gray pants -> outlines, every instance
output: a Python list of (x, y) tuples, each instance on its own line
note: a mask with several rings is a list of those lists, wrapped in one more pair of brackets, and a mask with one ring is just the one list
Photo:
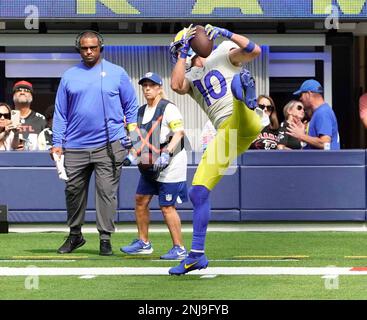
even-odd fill
[(67, 223), (71, 230), (81, 230), (81, 227), (84, 223), (87, 203), (89, 183), (93, 170), (95, 174), (96, 206), (96, 218), (97, 228), (100, 234), (100, 239), (109, 239), (111, 234), (115, 231), (114, 218), (117, 208), (117, 192), (121, 172), (122, 162), (128, 151), (124, 149), (119, 141), (112, 142), (112, 148), (116, 161), (116, 172), (114, 172), (112, 161), (108, 155), (106, 146), (93, 149), (66, 149), (64, 152), (65, 156), (64, 165), (69, 179), (66, 183), (65, 196), (66, 194), (66, 203), (68, 216)]

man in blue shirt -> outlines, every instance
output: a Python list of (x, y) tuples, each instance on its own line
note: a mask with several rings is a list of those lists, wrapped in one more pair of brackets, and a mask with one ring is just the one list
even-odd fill
[(76, 37), (76, 49), (81, 54), (82, 61), (65, 72), (62, 78), (57, 92), (53, 122), (53, 146), (50, 152), (55, 160), (63, 156), (67, 179), (65, 192), (68, 218), (67, 222), (70, 229), (69, 236), (63, 245), (58, 249), (58, 253), (69, 253), (85, 244), (81, 230), (84, 220), (87, 201), (89, 181), (94, 170), (95, 173), (96, 197), (96, 218), (97, 226), (100, 236), (100, 255), (113, 255), (110, 238), (115, 229), (114, 222), (114, 217), (117, 207), (117, 199), (116, 194), (123, 160), (127, 154), (127, 150), (131, 145), (131, 141), (124, 127), (125, 120), (128, 131), (134, 130), (136, 126), (138, 105), (135, 92), (128, 75), (124, 69), (105, 60), (100, 56), (103, 49), (103, 38), (98, 32), (86, 30)]
[(337, 120), (332, 108), (324, 100), (323, 95), (323, 89), (320, 83), (315, 80), (311, 79), (305, 81), (297, 91), (292, 94), (299, 96), (299, 100), (303, 103), (304, 107), (312, 110), (312, 116), (308, 126), (308, 134), (306, 131), (304, 126), (301, 122), (297, 124), (290, 124), (288, 130), (289, 135), (293, 136), (307, 145), (303, 149), (327, 149), (336, 150), (340, 149), (340, 145)]

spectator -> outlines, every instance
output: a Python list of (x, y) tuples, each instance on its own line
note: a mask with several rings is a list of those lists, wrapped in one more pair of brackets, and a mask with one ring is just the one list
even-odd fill
[(19, 132), (19, 127), (14, 127), (11, 118), (11, 110), (10, 106), (5, 103), (0, 103), (0, 151), (16, 150), (18, 145), (19, 141), (15, 134)]
[(293, 100), (285, 104), (287, 105), (283, 108), (284, 118), (285, 116), (285, 121), (281, 123), (278, 133), (279, 142), (277, 148), (280, 149), (301, 149), (302, 147), (301, 142), (297, 139), (295, 137), (291, 136), (287, 133), (287, 129), (290, 123), (296, 123), (300, 122), (304, 123), (303, 121), (305, 117), (305, 113), (303, 104), (299, 101)]
[(362, 95), (359, 100), (359, 113), (361, 121), (365, 128), (367, 128), (367, 93), (366, 93)]
[(255, 140), (251, 143), (250, 149), (260, 149), (271, 150), (277, 149), (278, 139), (278, 135), (279, 123), (276, 110), (274, 101), (270, 96), (264, 95), (260, 95), (257, 100), (257, 108), (261, 109), (269, 118), (270, 122), (268, 125), (263, 128), (261, 132)]
[(21, 125), (20, 128), (20, 139), (24, 140), (23, 147), (20, 147), (19, 150), (27, 150), (31, 151), (38, 150), (38, 136), (42, 130), (46, 128), (46, 121), (45, 117), (41, 114), (32, 110), (31, 108), (31, 104), (33, 100), (33, 87), (31, 83), (23, 80), (15, 83), (13, 87), (13, 99), (16, 110), (20, 110)]
[(54, 110), (55, 109), (54, 104), (51, 104), (45, 111), (45, 116), (47, 123), (47, 125), (45, 129), (39, 134), (38, 139), (38, 146), (39, 150), (49, 150), (52, 146), (52, 126)]
[(111, 236), (115, 229), (114, 218), (117, 207), (117, 199), (116, 195), (123, 161), (127, 154), (127, 148), (131, 148), (131, 141), (125, 131), (123, 121), (125, 115), (128, 131), (135, 129), (137, 117), (137, 100), (130, 78), (124, 69), (103, 59), (101, 55), (103, 48), (103, 37), (97, 32), (88, 30), (79, 34), (75, 41), (76, 48), (80, 53), (82, 61), (65, 72), (62, 78), (57, 92), (53, 122), (53, 146), (50, 153), (58, 157), (64, 156), (65, 171), (68, 177), (65, 188), (67, 211), (67, 223), (70, 229), (69, 235), (63, 245), (57, 251), (61, 254), (69, 253), (85, 244), (85, 240), (82, 234), (88, 195), (88, 188), (92, 173), (95, 172), (96, 206), (96, 221), (100, 239), (100, 255), (112, 255)]
[[(183, 118), (178, 108), (171, 102), (165, 99), (161, 77), (157, 74), (149, 72), (140, 79), (138, 84), (142, 86), (143, 93), (147, 103), (138, 110), (138, 128), (141, 135), (133, 147), (137, 149), (136, 155), (142, 155), (140, 161), (149, 157), (142, 157), (148, 155), (156, 159), (152, 169), (148, 163), (138, 164), (141, 174), (135, 197), (136, 201), (135, 212), (139, 238), (135, 240), (129, 245), (121, 248), (122, 252), (135, 255), (153, 253), (153, 248), (148, 235), (149, 223), (149, 205), (154, 195), (158, 195), (160, 207), (171, 235), (173, 246), (161, 259), (174, 260), (182, 260), (188, 255), (183, 244), (181, 229), (181, 221), (175, 206), (176, 202), (187, 201), (186, 173), (187, 169), (187, 156), (184, 147), (184, 134)], [(131, 153), (124, 164), (131, 165)], [(149, 141), (149, 145), (142, 141)], [(156, 176), (151, 175), (156, 171)]]
[(307, 144), (304, 148), (307, 149), (329, 149), (336, 150), (340, 149), (338, 126), (336, 117), (331, 107), (324, 100), (323, 95), (323, 89), (320, 83), (315, 80), (311, 79), (306, 81), (301, 85), (300, 89), (293, 93), (295, 94), (293, 95), (300, 96), (300, 100), (306, 109), (312, 109), (312, 116), (308, 126), (308, 135), (305, 131), (305, 126), (302, 122), (296, 123), (290, 123), (288, 129), (288, 134)]

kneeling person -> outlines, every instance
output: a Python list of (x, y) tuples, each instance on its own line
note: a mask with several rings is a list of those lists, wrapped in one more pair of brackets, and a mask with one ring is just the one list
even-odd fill
[(137, 138), (133, 138), (134, 146), (129, 155), (124, 161), (124, 165), (129, 165), (137, 159), (141, 174), (136, 193), (136, 200), (135, 213), (138, 232), (138, 239), (133, 240), (131, 244), (120, 249), (123, 253), (135, 255), (151, 254), (153, 250), (149, 237), (149, 224), (150, 220), (149, 205), (154, 195), (158, 195), (160, 208), (171, 235), (173, 246), (161, 259), (178, 260), (184, 259), (187, 255), (186, 249), (183, 245), (181, 229), (181, 222), (174, 203), (187, 201), (186, 173), (187, 169), (187, 156), (184, 147), (184, 135), (183, 118), (178, 108), (172, 103), (165, 99), (161, 77), (157, 74), (149, 72), (139, 80), (147, 103), (139, 108), (138, 115)]

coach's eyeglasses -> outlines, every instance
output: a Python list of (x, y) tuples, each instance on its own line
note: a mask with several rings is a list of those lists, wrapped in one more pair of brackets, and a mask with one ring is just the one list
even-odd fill
[(11, 118), (11, 117), (10, 113), (0, 113), (0, 120), (3, 116), (5, 120), (6, 119), (10, 120)]
[(270, 105), (268, 105), (258, 104), (258, 107), (263, 110), (265, 109), (269, 112), (273, 112), (274, 111), (274, 107)]

